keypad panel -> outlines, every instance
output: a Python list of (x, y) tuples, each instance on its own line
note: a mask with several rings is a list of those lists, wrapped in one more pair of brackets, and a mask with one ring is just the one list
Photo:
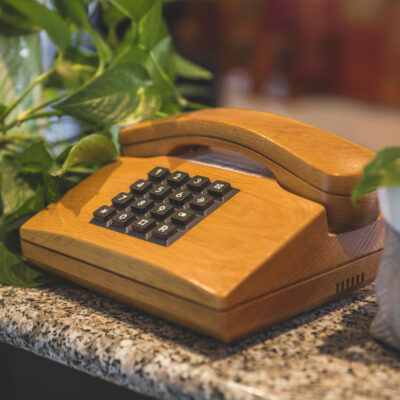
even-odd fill
[[(94, 211), (91, 223), (99, 226), (161, 245), (166, 246), (170, 245), (240, 191), (232, 187), (230, 183), (220, 180), (211, 181), (208, 177), (196, 175), (191, 177), (186, 171), (170, 171), (166, 168), (158, 166), (147, 173), (147, 178), (137, 180), (130, 185), (130, 191), (117, 193), (110, 200), (110, 204), (102, 206)], [(128, 188), (120, 188), (125, 191)]]

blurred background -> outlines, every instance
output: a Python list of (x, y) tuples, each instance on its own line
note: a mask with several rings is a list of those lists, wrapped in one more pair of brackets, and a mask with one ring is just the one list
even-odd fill
[(206, 67), (214, 73), (214, 80), (200, 87), (198, 82), (180, 81), (181, 89), (191, 95), (192, 99), (213, 106), (226, 106), (250, 108), (285, 115), (321, 128), (354, 141), (376, 151), (387, 145), (400, 145), (400, 0), (200, 0), (166, 3), (165, 12), (178, 52)]

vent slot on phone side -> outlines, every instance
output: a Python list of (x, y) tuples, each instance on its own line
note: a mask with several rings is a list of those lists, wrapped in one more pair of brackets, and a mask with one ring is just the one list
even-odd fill
[(364, 282), (365, 278), (365, 276), (364, 272), (361, 273), (351, 277), (336, 283), (336, 293), (353, 288), (355, 286), (357, 286)]

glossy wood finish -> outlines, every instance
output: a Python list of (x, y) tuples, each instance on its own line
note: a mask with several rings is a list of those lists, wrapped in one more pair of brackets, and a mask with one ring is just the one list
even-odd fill
[(352, 190), (361, 177), (364, 166), (374, 157), (374, 153), (358, 145), (324, 131), (287, 118), (271, 114), (249, 110), (216, 108), (193, 112), (129, 127), (121, 131), (120, 136), (121, 151), (124, 156), (143, 157), (171, 154), (183, 147), (197, 145), (208, 145), (217, 146), (244, 153), (269, 167), (281, 185), (292, 192), (323, 204), (327, 211), (330, 232), (341, 232), (357, 229), (370, 223), (377, 218), (378, 212), (377, 198), (374, 192), (361, 199), (357, 206), (353, 205), (350, 198)]
[[(163, 156), (152, 158), (123, 158), (103, 168), (67, 193), (59, 203), (51, 205), (25, 223), (21, 229), (23, 253), (35, 262), (82, 285), (225, 341), (230, 341), (288, 316), (326, 301), (337, 295), (336, 286), (339, 281), (364, 272), (364, 282), (373, 278), (383, 244), (384, 229), (383, 222), (379, 220), (361, 229), (341, 234), (328, 234), (325, 208), (319, 204), (286, 191), (273, 178), (252, 176), (199, 164), (176, 158)], [(89, 224), (93, 211), (104, 204), (121, 191), (128, 191), (130, 185), (157, 165), (189, 172), (192, 176), (198, 174), (231, 182), (240, 192), (169, 247), (164, 247)], [(310, 293), (316, 282), (324, 282), (319, 291)]]

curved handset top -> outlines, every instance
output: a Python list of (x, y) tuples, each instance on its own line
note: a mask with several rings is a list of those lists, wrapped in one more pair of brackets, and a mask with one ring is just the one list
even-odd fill
[(240, 152), (257, 160), (269, 168), (283, 187), (292, 192), (322, 204), (326, 208), (329, 230), (333, 232), (342, 232), (357, 229), (368, 224), (378, 217), (378, 208), (376, 194), (371, 193), (363, 197), (355, 207), (351, 201), (351, 191), (361, 177), (364, 166), (375, 156), (372, 151), (322, 130), (291, 119), (271, 114), (243, 109), (225, 108), (214, 108), (179, 115), (141, 124), (123, 129), (120, 134), (122, 156), (145, 157), (172, 154), (183, 146), (200, 145), (216, 146)]

